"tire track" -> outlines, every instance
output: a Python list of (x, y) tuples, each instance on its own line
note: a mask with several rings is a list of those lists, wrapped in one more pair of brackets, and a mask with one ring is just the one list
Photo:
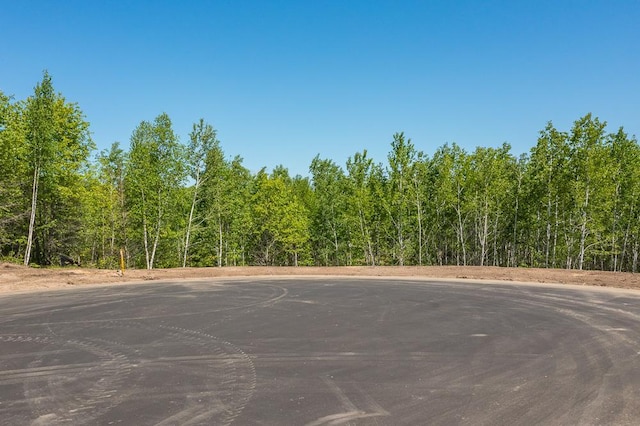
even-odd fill
[[(255, 367), (250, 357), (237, 346), (206, 333), (174, 326), (148, 322), (107, 321), (98, 327), (91, 323), (69, 328), (66, 324), (44, 324), (48, 335), (7, 334), (0, 335), (3, 350), (0, 359), (0, 389), (11, 389), (22, 386), (22, 397), (0, 403), (0, 417), (11, 424), (23, 424), (26, 417), (34, 424), (71, 424), (78, 425), (102, 423), (106, 419), (134, 404), (139, 404), (143, 407), (171, 401), (162, 411), (167, 414), (153, 422), (160, 424), (210, 424), (229, 425), (238, 417), (250, 399), (256, 387)], [(179, 380), (170, 376), (165, 386), (156, 386), (157, 378), (175, 371), (180, 373)], [(77, 362), (67, 362), (72, 359), (82, 359)]]
[[(28, 363), (23, 369), (5, 370), (0, 375), (0, 386), (22, 384), (24, 400), (17, 402), (28, 405), (32, 417), (36, 423), (41, 421), (61, 423), (68, 422), (80, 425), (92, 422), (112, 407), (112, 402), (105, 395), (122, 386), (123, 381), (129, 373), (130, 367), (126, 356), (109, 348), (102, 347), (91, 342), (74, 340), (57, 341), (49, 336), (12, 336), (1, 340), (21, 343), (37, 341), (43, 345), (43, 351), (34, 351), (31, 344), (24, 353)], [(69, 364), (64, 362), (64, 358), (76, 354), (81, 354), (83, 358), (88, 358), (89, 362)], [(10, 401), (7, 408), (11, 409), (13, 405)]]

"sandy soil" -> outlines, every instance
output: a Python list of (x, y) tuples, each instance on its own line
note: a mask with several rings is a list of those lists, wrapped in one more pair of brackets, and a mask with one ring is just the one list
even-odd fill
[(188, 268), (141, 270), (126, 270), (123, 275), (118, 271), (81, 268), (77, 267), (57, 268), (32, 268), (6, 263), (0, 263), (0, 293), (61, 289), (100, 284), (115, 284), (157, 280), (190, 279), (218, 277), (259, 276), (310, 276), (327, 275), (350, 276), (387, 276), (404, 277), (415, 276), (437, 278), (479, 279), (542, 283), (552, 283), (635, 289), (640, 290), (640, 274), (549, 269), (521, 268), (436, 266), (424, 267), (237, 267), (211, 268)]

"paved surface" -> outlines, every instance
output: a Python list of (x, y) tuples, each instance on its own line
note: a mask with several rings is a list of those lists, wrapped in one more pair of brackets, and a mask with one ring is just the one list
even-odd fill
[(381, 279), (311, 278), (140, 284), (0, 297), (0, 425), (36, 424), (219, 425), (382, 425), (427, 424), (437, 425), (636, 424), (640, 422), (640, 294), (547, 287)]

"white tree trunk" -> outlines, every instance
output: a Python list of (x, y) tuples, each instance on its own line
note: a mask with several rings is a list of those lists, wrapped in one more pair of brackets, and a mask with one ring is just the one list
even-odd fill
[(482, 227), (480, 237), (481, 254), (480, 261), (480, 266), (484, 266), (485, 261), (488, 235), (488, 215), (489, 217), (488, 208), (488, 203), (485, 199), (485, 203), (484, 214), (482, 220)]
[(190, 236), (194, 213), (195, 207), (197, 200), (197, 196), (199, 184), (199, 181), (196, 182), (194, 190), (194, 194), (188, 220), (185, 239), (184, 251), (183, 264), (183, 268), (186, 267), (187, 260), (190, 241)]
[(223, 226), (221, 218), (221, 214), (219, 212), (218, 217), (218, 249), (218, 267), (222, 266), (223, 244)]
[(30, 260), (33, 242), (33, 238), (35, 223), (36, 210), (38, 193), (39, 177), (39, 166), (36, 166), (34, 172), (32, 191), (32, 197), (30, 218), (26, 251), (25, 249), (24, 265), (28, 266)]
[(375, 266), (375, 259), (373, 253), (372, 244), (370, 239), (369, 232), (364, 219), (364, 214), (361, 208), (359, 210), (359, 217), (360, 227), (364, 245), (365, 254), (365, 258), (369, 258), (367, 262), (370, 266)]
[(143, 203), (142, 208), (143, 233), (143, 238), (145, 253), (145, 260), (147, 269), (152, 269), (151, 264), (152, 265), (149, 251), (148, 230), (146, 212), (146, 205), (145, 200), (144, 191), (141, 191), (142, 203)]
[(419, 188), (416, 184), (416, 204), (417, 210), (418, 232), (418, 264), (422, 267), (422, 248), (423, 244), (422, 239), (422, 223), (421, 206), (419, 192)]
[(583, 215), (581, 227), (580, 250), (579, 255), (579, 270), (583, 269), (584, 258), (585, 252), (585, 246), (587, 234), (587, 221), (588, 217), (587, 215), (587, 211), (589, 200), (589, 188), (587, 187), (585, 195), (585, 201)]
[(162, 221), (161, 223), (162, 214), (162, 210), (159, 204), (158, 209), (158, 218), (156, 224), (156, 231), (153, 245), (152, 249), (150, 262), (147, 269), (153, 269), (156, 254), (159, 241), (160, 232)]

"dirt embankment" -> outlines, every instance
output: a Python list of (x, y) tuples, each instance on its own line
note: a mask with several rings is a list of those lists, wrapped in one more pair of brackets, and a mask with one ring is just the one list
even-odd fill
[(406, 267), (234, 267), (212, 268), (187, 268), (140, 270), (126, 270), (123, 276), (118, 271), (81, 268), (76, 267), (58, 268), (33, 268), (7, 263), (0, 263), (0, 293), (68, 288), (96, 284), (120, 283), (153, 280), (189, 279), (221, 277), (258, 276), (310, 276), (327, 275), (350, 276), (386, 276), (407, 277), (414, 276), (436, 278), (479, 279), (545, 283), (554, 283), (623, 288), (628, 289), (640, 289), (640, 274), (551, 269), (484, 267), (435, 266), (421, 267), (414, 266)]

